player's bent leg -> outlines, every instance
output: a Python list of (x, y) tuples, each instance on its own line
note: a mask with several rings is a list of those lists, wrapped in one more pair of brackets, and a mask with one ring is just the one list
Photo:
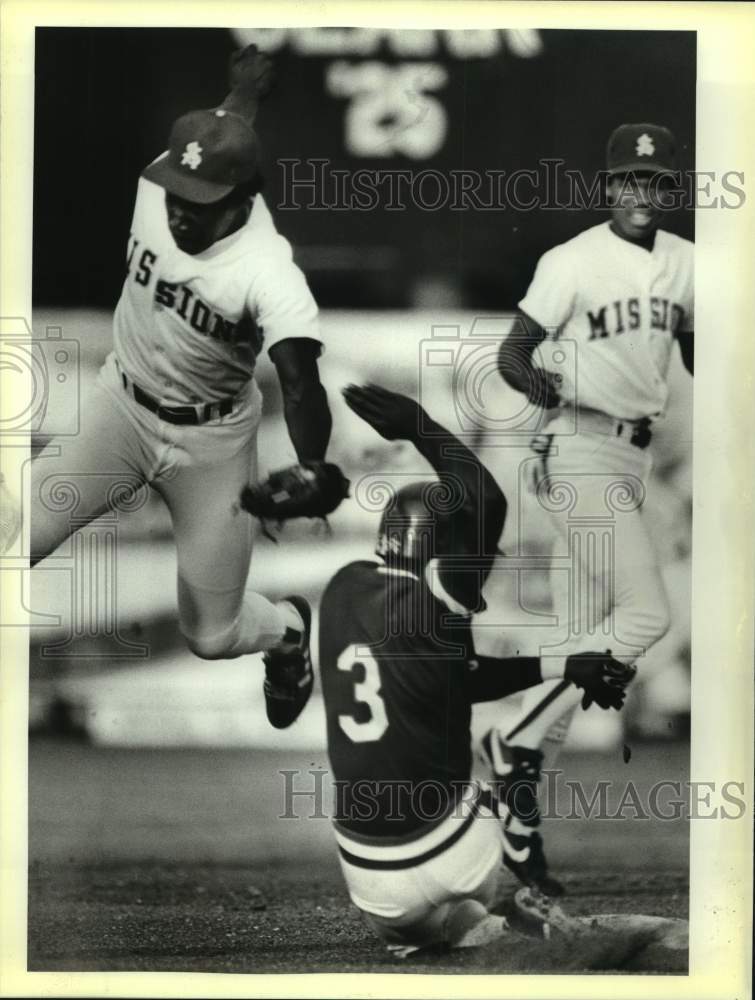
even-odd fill
[(404, 915), (400, 918), (392, 918), (363, 913), (365, 921), (384, 942), (388, 950), (398, 957), (405, 958), (421, 949), (441, 945), (456, 948), (482, 947), (502, 940), (509, 935), (509, 924), (503, 916), (491, 914), (483, 904), (473, 899), (464, 899), (435, 906), (428, 905), (415, 912)]
[[(312, 692), (314, 680), (310, 650), (311, 608), (303, 597), (295, 595), (273, 604), (261, 595), (250, 591), (243, 592), (240, 612), (232, 622), (219, 631), (201, 630), (201, 623), (208, 620), (213, 623), (222, 616), (211, 613), (218, 595), (207, 591), (198, 591), (179, 579), (179, 626), (190, 650), (204, 660), (230, 659), (264, 650), (265, 677), (264, 690), (268, 720), (276, 728), (286, 728), (294, 722), (307, 703)], [(194, 632), (199, 621), (200, 629)]]
[(404, 839), (371, 838), (361, 834), (356, 838), (340, 825), (335, 825), (342, 869), (352, 901), (394, 952), (401, 948), (407, 954), (421, 947), (438, 944), (466, 947), (484, 943), (505, 931), (505, 922), (499, 917), (487, 918), (490, 908), (499, 900), (501, 871), (501, 835), (499, 822), (485, 801), (480, 787), (472, 784), (450, 813), (420, 836), (413, 834)]
[(298, 717), (309, 699), (314, 682), (309, 649), (311, 614), (307, 601), (297, 596), (274, 603), (246, 587), (252, 552), (252, 519), (239, 507), (238, 498), (244, 485), (254, 476), (256, 444), (252, 436), (247, 446), (220, 463), (182, 468), (168, 480), (154, 484), (164, 496), (173, 518), (178, 560), (179, 627), (192, 651), (204, 659), (227, 659), (257, 652), (265, 652), (266, 675), (264, 688), (268, 719), (277, 728), (286, 728)]
[(539, 749), (509, 743), (494, 729), (483, 736), (480, 747), (480, 755), (491, 771), (491, 783), (500, 805), (499, 815), (501, 820), (504, 864), (524, 885), (535, 887), (551, 896), (561, 895), (564, 890), (562, 884), (549, 873), (541, 837), (537, 829), (541, 821), (538, 799), (538, 784), (540, 780), (543, 754)]
[(247, 588), (253, 543), (251, 518), (240, 509), (238, 499), (242, 486), (248, 482), (255, 465), (255, 441), (251, 436), (247, 445), (224, 460), (211, 464), (192, 464), (192, 454), (186, 449), (184, 464), (164, 478), (157, 479), (153, 485), (164, 498), (172, 517), (177, 554), (179, 626), (191, 649), (204, 659), (230, 658), (264, 650), (283, 639), (287, 625), (284, 610)]
[[(660, 572), (656, 569), (653, 573), (649, 571), (641, 587), (636, 580), (628, 582), (623, 593), (618, 590), (617, 597), (617, 605), (613, 616), (614, 626), (617, 635), (631, 638), (631, 643), (644, 653), (667, 633), (671, 625), (671, 615), (670, 606)], [(617, 658), (630, 663), (633, 659), (618, 652)]]
[(286, 630), (287, 624), (282, 609), (261, 595), (243, 588), (221, 593), (192, 585), (179, 575), (178, 582), (179, 628), (190, 650), (199, 657), (206, 660), (231, 659), (246, 654), (263, 651), (280, 642)]
[(31, 565), (35, 565), (53, 552), (75, 531), (105, 512), (127, 502), (134, 492), (148, 481), (149, 459), (142, 449), (135, 429), (99, 382), (87, 391), (82, 402), (82, 428), (78, 436), (53, 438), (31, 462), (30, 518)]
[[(576, 547), (581, 558), (571, 577), (578, 593), (595, 595), (578, 620), (569, 622), (569, 640), (542, 650), (543, 655), (557, 655), (596, 648), (599, 644), (610, 649), (617, 659), (631, 663), (664, 635), (670, 624), (669, 604), (641, 510), (633, 510), (617, 514), (615, 526), (615, 564), (607, 568), (589, 559), (590, 546), (586, 544)], [(570, 721), (582, 697), (577, 689), (563, 681), (549, 681), (524, 693), (520, 712), (513, 723), (491, 735), (502, 748), (497, 756), (514, 758), (538, 753), (536, 764), (540, 768), (553, 766), (567, 734)], [(523, 839), (536, 824), (529, 819), (536, 810), (536, 795), (527, 795), (532, 783), (515, 760), (507, 760), (503, 767), (496, 767), (492, 753), (486, 753), (496, 779), (502, 780), (503, 790), (498, 791), (511, 810), (513, 836)], [(527, 883), (553, 895), (554, 883), (548, 874), (540, 837), (533, 835), (524, 871), (516, 872)], [(554, 588), (554, 607), (562, 618), (566, 607), (575, 606), (563, 592)], [(525, 790), (511, 803), (506, 795), (508, 786), (518, 784)], [(523, 858), (526, 852), (524, 842), (516, 839)]]

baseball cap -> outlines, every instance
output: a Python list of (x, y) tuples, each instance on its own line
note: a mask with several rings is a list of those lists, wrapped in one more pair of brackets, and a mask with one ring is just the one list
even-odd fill
[(676, 168), (676, 140), (669, 128), (649, 123), (623, 124), (615, 129), (608, 140), (607, 151), (607, 169), (609, 174), (629, 172), (673, 172)]
[(142, 176), (181, 198), (203, 204), (209, 204), (220, 200), (232, 191), (234, 187), (254, 177), (258, 167), (259, 151), (257, 137), (250, 125), (239, 114), (220, 108), (216, 109), (191, 111), (176, 120), (171, 131), (168, 152), (143, 170)]

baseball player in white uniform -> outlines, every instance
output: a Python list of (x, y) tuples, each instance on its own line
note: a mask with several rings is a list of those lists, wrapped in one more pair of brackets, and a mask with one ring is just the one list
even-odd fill
[[(290, 726), (308, 700), (313, 681), (309, 654), (310, 608), (304, 599), (296, 596), (274, 603), (246, 588), (252, 550), (252, 519), (238, 506), (241, 489), (256, 478), (256, 441), (263, 400), (253, 377), (257, 355), (266, 348), (278, 371), (289, 435), (299, 460), (324, 458), (332, 421), (316, 363), (322, 347), (316, 303), (285, 239), (277, 232), (260, 193), (259, 146), (252, 124), (257, 102), (249, 87), (258, 81), (261, 56), (251, 46), (234, 65), (240, 83), (217, 109), (190, 111), (173, 124), (168, 151), (147, 167), (139, 180), (127, 257), (127, 273), (114, 318), (114, 345), (82, 410), (82, 433), (72, 440), (54, 439), (32, 465), (32, 564), (53, 552), (73, 531), (113, 507), (119, 484), (133, 491), (148, 483), (163, 497), (171, 514), (177, 551), (179, 627), (192, 652), (205, 659), (230, 658), (265, 650), (267, 712), (273, 726)], [(75, 511), (55, 501), (67, 483), (76, 493)]]
[[(544, 640), (540, 655), (565, 656), (591, 635), (622, 662), (632, 663), (664, 635), (669, 627), (669, 604), (642, 507), (652, 459), (648, 450), (654, 421), (663, 415), (668, 395), (667, 376), (674, 339), (679, 342), (684, 366), (693, 371), (693, 243), (659, 228), (675, 164), (675, 139), (668, 129), (649, 123), (620, 125), (608, 139), (607, 162), (611, 218), (543, 254), (527, 293), (519, 304), (521, 327), (500, 346), (499, 369), (505, 381), (545, 407), (550, 416), (545, 432), (531, 443), (538, 457), (534, 484), (540, 504), (549, 512), (556, 529), (553, 555), (568, 558), (572, 572), (551, 571), (554, 607), (568, 623), (569, 635)], [(485, 735), (482, 748), (513, 815), (506, 833), (521, 862), (509, 864), (523, 880), (555, 895), (562, 889), (547, 871), (538, 825), (537, 786), (542, 765), (551, 766), (581, 695), (572, 685), (549, 681), (527, 692), (517, 721)], [(557, 373), (539, 368), (532, 359), (538, 344), (547, 339), (570, 339), (576, 344), (574, 370)]]

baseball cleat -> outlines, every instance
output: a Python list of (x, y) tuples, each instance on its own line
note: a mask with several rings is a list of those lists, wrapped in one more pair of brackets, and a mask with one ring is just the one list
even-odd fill
[(312, 691), (314, 678), (310, 651), (311, 607), (302, 596), (293, 595), (283, 599), (293, 607), (303, 622), (303, 632), (289, 628), (280, 646), (267, 651), (263, 657), (265, 668), (264, 690), (268, 720), (275, 729), (288, 728), (299, 716), (309, 700)]
[(528, 835), (520, 835), (514, 834), (504, 828), (503, 833), (503, 854), (504, 864), (524, 885), (540, 892), (549, 897), (563, 896), (565, 890), (562, 884), (549, 873), (540, 834), (535, 832)]
[(514, 898), (517, 914), (529, 925), (538, 928), (545, 939), (550, 939), (554, 931), (561, 935), (569, 938), (590, 932), (589, 928), (573, 918), (567, 916), (561, 907), (546, 895), (531, 887), (523, 887), (516, 892)]

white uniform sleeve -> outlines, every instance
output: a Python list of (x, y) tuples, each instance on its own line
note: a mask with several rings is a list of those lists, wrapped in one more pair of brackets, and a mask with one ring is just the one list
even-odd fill
[(250, 290), (248, 308), (263, 333), (264, 339), (263, 343), (266, 350), (285, 339), (304, 338), (322, 342), (319, 326), (318, 308), (304, 275), (293, 260), (290, 246), (283, 237), (278, 236), (265, 266), (257, 274)]
[(568, 320), (574, 310), (576, 283), (569, 258), (560, 247), (555, 247), (544, 254), (538, 262), (534, 276), (525, 296), (519, 303), (519, 308), (545, 329), (561, 328)]

